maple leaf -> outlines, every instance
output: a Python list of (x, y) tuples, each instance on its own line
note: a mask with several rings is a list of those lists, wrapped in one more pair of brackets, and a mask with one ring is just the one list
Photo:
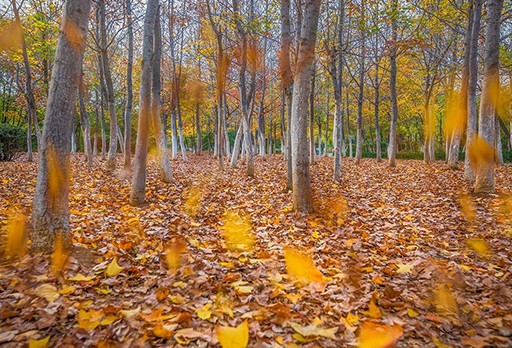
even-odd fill
[(235, 328), (231, 327), (223, 327), (225, 326), (217, 327), (216, 330), (217, 336), (222, 348), (243, 348), (247, 347), (249, 339), (248, 324), (247, 319)]

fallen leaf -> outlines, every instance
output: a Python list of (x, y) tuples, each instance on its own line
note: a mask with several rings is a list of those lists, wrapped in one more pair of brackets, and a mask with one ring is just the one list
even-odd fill
[(247, 347), (249, 339), (248, 323), (246, 319), (244, 322), (239, 325), (235, 328), (231, 327), (217, 327), (216, 330), (217, 336), (222, 348), (243, 348)]
[(296, 251), (289, 247), (284, 247), (284, 255), (288, 274), (293, 277), (300, 281), (304, 281), (308, 283), (312, 281), (320, 283), (323, 281), (322, 273), (316, 268), (312, 259), (309, 255)]
[(385, 348), (389, 347), (393, 344), (403, 335), (403, 331), (401, 325), (395, 324), (392, 326), (381, 324), (377, 324), (370, 322), (364, 322), (361, 327), (360, 337), (360, 344), (359, 348)]
[(114, 258), (108, 266), (105, 272), (106, 275), (110, 277), (118, 275), (118, 274), (124, 270), (124, 267), (119, 266), (117, 262), (117, 258), (115, 256)]
[(60, 296), (59, 292), (58, 292), (56, 287), (50, 284), (42, 284), (35, 289), (35, 292), (38, 296), (43, 297), (49, 302), (52, 302), (58, 299)]

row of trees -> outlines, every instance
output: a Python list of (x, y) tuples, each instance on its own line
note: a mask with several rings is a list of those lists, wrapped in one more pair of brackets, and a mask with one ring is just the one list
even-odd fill
[[(449, 166), (455, 167), (464, 138), (466, 146), (466, 178), (476, 180), (476, 191), (493, 191), (494, 149), (501, 147), (500, 118), (508, 108), (500, 96), (500, 72), (510, 71), (510, 35), (499, 35), (510, 30), (510, 12), (503, 13), (503, 0), (435, 1), (418, 0), (410, 3), (354, 1), (323, 2), (319, 0), (273, 1), (246, 0), (190, 2), (184, 0), (148, 1), (145, 7), (129, 0), (118, 2), (94, 1), (93, 11), (88, 1), (68, 0), (63, 8), (59, 1), (30, 1), (23, 9), (11, 0), (12, 17), (3, 20), (5, 47), (13, 47), (2, 54), (2, 109), (4, 122), (17, 122), (26, 125), (30, 160), (32, 134), (36, 134), (40, 166), (33, 213), (35, 250), (50, 250), (57, 234), (68, 239), (67, 204), (70, 149), (74, 150), (80, 134), (88, 165), (93, 165), (93, 156), (99, 152), (99, 142), (108, 169), (115, 170), (117, 147), (124, 153), (124, 170), (130, 170), (133, 137), (135, 145), (131, 204), (144, 202), (146, 164), (152, 127), (163, 181), (172, 182), (172, 173), (168, 152), (168, 133), (171, 139), (171, 157), (176, 158), (180, 148), (183, 161), (187, 160), (187, 145), (199, 153), (203, 150), (204, 133), (211, 133), (214, 152), (223, 170), (226, 160), (234, 167), (241, 155), (245, 160), (247, 176), (254, 175), (254, 153), (264, 156), (279, 147), (288, 163), (288, 187), (293, 190), (294, 208), (299, 211), (311, 212), (313, 208), (309, 169), (316, 156), (333, 149), (335, 180), (341, 176), (341, 157), (348, 153), (359, 161), (365, 149), (375, 152), (380, 162), (387, 142), (388, 166), (395, 166), (397, 149), (417, 150), (421, 142), (427, 163), (434, 160), (436, 147), (446, 149)], [(38, 35), (49, 43), (39, 46), (35, 45)], [(480, 29), (484, 8), (485, 36)], [(138, 103), (133, 100), (134, 91), (139, 94)], [(20, 38), (10, 43), (5, 37)], [(62, 9), (60, 30), (56, 30)], [(42, 134), (40, 128), (45, 104)], [(479, 51), (484, 56), (478, 64)], [(26, 108), (24, 117), (18, 112)]]

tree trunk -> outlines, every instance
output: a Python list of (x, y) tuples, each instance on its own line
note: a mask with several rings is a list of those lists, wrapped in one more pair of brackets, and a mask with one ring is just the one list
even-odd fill
[[(503, 0), (488, 0), (487, 5), (486, 33), (485, 52), (485, 66), (482, 91), (481, 96), (479, 122), (478, 132), (482, 140), (486, 142), (488, 146), (493, 147), (495, 129), (494, 125), (497, 112), (499, 93), (499, 54), (500, 32), (500, 22), (501, 12), (503, 5)], [(480, 193), (485, 193), (494, 192), (494, 160), (493, 156), (489, 156), (486, 160), (477, 163), (476, 174), (475, 192)]]
[(475, 6), (471, 37), (471, 42), (469, 64), (469, 72), (468, 95), (468, 111), (467, 130), (464, 175), (465, 179), (469, 181), (475, 181), (476, 175), (474, 170), (471, 165), (469, 157), (469, 153), (468, 149), (471, 148), (471, 145), (475, 140), (477, 128), (477, 111), (476, 96), (478, 77), (478, 43), (480, 30), (482, 11), (482, 6), (483, 0), (475, 0)]
[(315, 63), (313, 66), (312, 73), (311, 86), (311, 90), (309, 98), (309, 136), (310, 160), (310, 164), (315, 164), (316, 160), (315, 155), (315, 148), (314, 125), (314, 114), (315, 108), (314, 110), (315, 87), (316, 74)]
[(300, 212), (309, 213), (313, 211), (313, 198), (311, 184), (309, 165), (307, 136), (308, 98), (311, 92), (311, 86), (312, 72), (315, 56), (315, 50), (319, 12), (321, 0), (306, 0), (304, 6), (303, 19), (301, 28), (296, 75), (294, 81), (292, 108), (292, 121), (291, 125), (292, 131), (291, 143), (292, 147), (293, 201), (293, 206), (295, 210)]
[(86, 110), (85, 105), (83, 98), (83, 94), (79, 86), (79, 92), (80, 116), (82, 127), (82, 131), (84, 138), (84, 151), (89, 167), (93, 167), (93, 159), (91, 145), (91, 140), (90, 136), (91, 126), (89, 116)]
[(467, 25), (465, 37), (465, 45), (464, 60), (462, 74), (461, 88), (459, 98), (460, 98), (459, 109), (457, 115), (461, 120), (463, 122), (456, 122), (450, 142), (450, 152), (448, 156), (448, 166), (451, 168), (457, 168), (458, 159), (460, 144), (464, 128), (464, 124), (466, 124), (468, 115), (468, 84), (469, 74), (470, 48), (471, 35), (473, 22), (473, 1), (471, 1), (470, 8), (468, 14)]
[(32, 128), (32, 121), (36, 132), (38, 150), (41, 146), (41, 133), (39, 127), (37, 116), (37, 112), (34, 94), (33, 92), (31, 68), (29, 62), (25, 37), (19, 14), (19, 11), (15, 0), (11, 0), (15, 17), (15, 24), (20, 28), (22, 53), (26, 76), (25, 83), (25, 98), (27, 102), (28, 120), (28, 134), (27, 138), (28, 154), (28, 160), (32, 162), (32, 140), (31, 136)]
[(130, 204), (135, 205), (144, 204), (145, 198), (146, 170), (149, 134), (149, 127), (151, 115), (151, 89), (153, 54), (155, 30), (155, 24), (158, 7), (158, 0), (148, 0), (146, 8), (146, 13), (144, 23), (144, 30), (142, 54), (141, 80), (140, 87), (138, 127), (134, 163), (131, 193), (130, 198)]
[(376, 146), (376, 156), (377, 162), (382, 162), (381, 145), (381, 138), (379, 120), (379, 113), (380, 93), (379, 70), (378, 61), (375, 68), (375, 99), (374, 103), (375, 111), (374, 109), (375, 120), (375, 124)]
[(124, 153), (124, 170), (129, 171), (131, 167), (131, 118), (133, 99), (133, 84), (132, 80), (133, 66), (133, 24), (131, 4), (131, 0), (127, 0), (126, 5), (127, 15), (128, 47), (128, 52), (127, 75), (126, 81), (127, 95), (127, 101), (125, 113), (125, 124)]
[(106, 13), (105, 4), (105, 0), (99, 0), (100, 24), (100, 42), (101, 46), (100, 51), (102, 68), (106, 89), (107, 106), (109, 115), (110, 125), (110, 131), (109, 148), (107, 160), (107, 170), (114, 171), (116, 168), (117, 133), (117, 119), (115, 109), (115, 99), (112, 79), (109, 62), (107, 43)]
[[(360, 46), (360, 56), (361, 54), (360, 63), (359, 89), (358, 100), (357, 132), (356, 147), (356, 164), (359, 164), (362, 157), (363, 130), (363, 111), (364, 83), (365, 61), (366, 48), (365, 47), (366, 36), (364, 31), (363, 24), (360, 24), (361, 27), (360, 32), (362, 40)], [(364, 23), (364, 10), (365, 4), (363, 0), (361, 8), (362, 12), (363, 10), (362, 20)]]
[[(81, 72), (81, 67), (85, 46), (85, 40), (87, 33), (87, 25), (91, 4), (90, 0), (66, 0), (56, 53), (47, 104), (40, 151), (39, 166), (32, 210), (32, 220), (33, 228), (31, 236), (31, 248), (33, 252), (52, 252), (55, 242), (59, 238), (64, 248), (69, 249), (71, 245), (71, 236), (69, 232), (69, 206), (70, 144), (75, 108), (76, 93)], [(73, 30), (78, 34), (72, 37), (65, 34)]]
[(168, 154), (162, 127), (161, 122), (161, 67), (162, 45), (159, 10), (157, 10), (157, 15), (154, 24), (154, 43), (152, 69), (152, 83), (151, 106), (150, 116), (154, 131), (158, 154), (161, 180), (166, 183), (170, 183), (173, 182), (172, 170)]
[(397, 22), (398, 0), (392, 0), (392, 11), (393, 15), (392, 22), (392, 38), (390, 58), (390, 85), (391, 107), (391, 122), (388, 149), (388, 167), (396, 167), (396, 136), (397, 128), (398, 110), (396, 86), (397, 72), (397, 67), (396, 63), (397, 55), (397, 36), (398, 26)]
[(200, 103), (196, 101), (196, 111), (195, 115), (196, 125), (196, 154), (201, 154), (202, 150), (202, 137), (200, 123)]

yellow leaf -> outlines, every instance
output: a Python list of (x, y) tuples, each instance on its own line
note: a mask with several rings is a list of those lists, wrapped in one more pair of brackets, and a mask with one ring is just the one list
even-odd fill
[(414, 265), (400, 264), (395, 265), (398, 267), (397, 273), (411, 273), (411, 269), (415, 266)]
[(173, 270), (179, 269), (182, 265), (182, 254), (186, 252), (187, 248), (185, 242), (181, 240), (177, 240), (167, 247), (165, 251), (166, 258), (168, 265), (169, 269), (175, 269)]
[(468, 221), (473, 221), (476, 219), (477, 215), (477, 210), (476, 206), (469, 195), (463, 195), (457, 198), (460, 205), (462, 211)]
[(113, 315), (108, 315), (108, 316), (101, 320), (100, 325), (105, 326), (109, 325), (118, 320), (119, 318), (117, 316)]
[(89, 281), (95, 278), (95, 276), (86, 277), (80, 273), (79, 273), (74, 277), (68, 278), (69, 281)]
[(52, 302), (56, 300), (61, 296), (58, 292), (56, 287), (52, 285), (48, 284), (42, 284), (35, 289), (35, 292), (38, 296), (43, 297), (49, 302)]
[(478, 134), (476, 134), (473, 142), (469, 145), (468, 150), (468, 156), (472, 167), (476, 171), (479, 165), (487, 165), (493, 162), (494, 158), (494, 148), (484, 139)]
[(223, 234), (227, 248), (231, 251), (250, 251), (254, 248), (255, 239), (252, 233), (252, 228), (249, 216), (243, 215), (236, 211), (230, 210), (225, 213), (223, 227)]
[(166, 339), (170, 339), (174, 334), (171, 330), (166, 329), (163, 325), (158, 325), (153, 328), (153, 334), (157, 337)]
[(301, 281), (304, 281), (308, 283), (312, 281), (320, 283), (322, 282), (322, 273), (316, 268), (312, 259), (309, 255), (303, 253), (295, 250), (289, 247), (284, 247), (284, 255), (288, 274), (293, 277)]
[(366, 314), (373, 318), (377, 319), (382, 317), (381, 311), (380, 310), (374, 302), (373, 298), (370, 302), (368, 311), (363, 311), (362, 313)]
[(244, 322), (239, 325), (235, 328), (231, 327), (220, 327), (216, 328), (217, 336), (222, 348), (243, 348), (247, 347), (249, 339), (248, 323), (246, 319)]
[(287, 298), (293, 303), (291, 304), (296, 304), (298, 300), (301, 296), (300, 294), (294, 294), (296, 295), (288, 294), (287, 293), (286, 298)]
[(452, 348), (452, 346), (450, 345), (448, 345), (442, 342), (438, 339), (436, 337), (432, 337), (433, 340), (436, 346), (436, 347), (441, 348)]
[(200, 202), (202, 198), (202, 194), (199, 188), (197, 187), (192, 187), (189, 192), (186, 200), (184, 205), (185, 211), (190, 217), (195, 217), (197, 214), (199, 210), (200, 206)]
[(25, 226), (26, 217), (22, 214), (21, 214), (10, 220), (5, 228), (7, 233), (7, 237), (6, 252), (8, 258), (11, 259), (15, 258), (17, 256), (20, 258), (24, 256), (26, 251), (25, 248), (26, 233)]
[[(22, 28), (20, 24), (13, 21), (0, 33), (0, 51), (15, 49), (21, 47), (22, 39)], [(3, 182), (6, 182), (5, 178)]]
[(317, 325), (313, 324), (306, 326), (302, 326), (296, 323), (292, 322), (291, 321), (290, 325), (295, 331), (304, 337), (315, 336), (319, 336), (334, 339), (336, 339), (335, 334), (339, 329), (336, 327), (327, 329), (319, 328)]
[(37, 340), (30, 338), (29, 343), (29, 348), (46, 348), (50, 338), (50, 336), (47, 336), (47, 337), (43, 339)]
[(114, 258), (108, 266), (105, 272), (106, 275), (109, 276), (115, 276), (119, 274), (120, 272), (124, 270), (124, 267), (119, 266), (117, 262), (117, 258), (115, 256)]
[(206, 320), (210, 318), (212, 313), (210, 309), (211, 305), (211, 303), (208, 303), (206, 304), (196, 311), (198, 317), (204, 320)]
[(440, 284), (434, 292), (434, 303), (436, 307), (438, 312), (442, 314), (450, 314), (458, 316), (458, 307), (457, 302), (455, 298), (450, 290), (449, 286), (445, 284)]
[(75, 288), (73, 286), (63, 285), (63, 289), (59, 291), (59, 294), (63, 295), (68, 294), (72, 294), (75, 290)]
[(489, 256), (490, 252), (490, 250), (489, 246), (485, 240), (476, 238), (474, 239), (469, 239), (467, 242), (470, 247), (477, 253), (481, 256), (485, 257)]
[(141, 308), (139, 307), (131, 310), (121, 310), (119, 313), (124, 317), (125, 317), (129, 318), (134, 316), (140, 313), (141, 312)]
[(393, 344), (403, 335), (403, 331), (401, 325), (395, 324), (392, 326), (380, 324), (375, 324), (370, 322), (366, 322), (361, 325), (360, 340), (360, 344), (359, 348), (384, 348), (389, 347)]
[(81, 309), (78, 315), (78, 326), (83, 329), (90, 330), (94, 329), (99, 326), (101, 322), (104, 318), (104, 314), (103, 311), (99, 311), (92, 309), (88, 311)]
[(407, 308), (407, 312), (409, 317), (412, 318), (416, 317), (420, 314), (415, 310), (410, 308)]
[(358, 314), (353, 315), (349, 312), (346, 319), (348, 323), (352, 323), (351, 324), (359, 322)]

